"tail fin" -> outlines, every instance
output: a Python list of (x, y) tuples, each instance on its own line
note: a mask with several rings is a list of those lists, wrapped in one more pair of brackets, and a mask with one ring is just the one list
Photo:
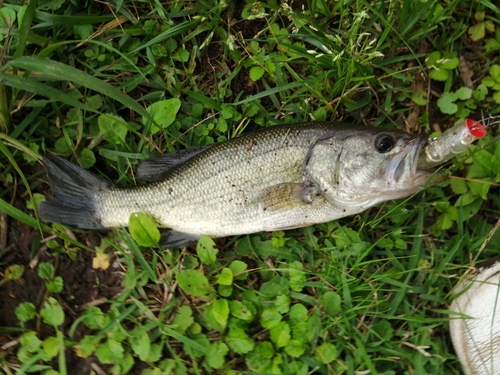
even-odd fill
[(99, 229), (103, 228), (100, 218), (96, 214), (96, 208), (94, 205), (94, 198), (100, 191), (111, 188), (113, 185), (109, 182), (62, 158), (52, 154), (44, 154), (42, 162), (47, 172), (49, 182), (53, 192), (53, 196), (42, 203), (39, 207), (39, 213), (42, 220), (71, 226), (83, 229)]

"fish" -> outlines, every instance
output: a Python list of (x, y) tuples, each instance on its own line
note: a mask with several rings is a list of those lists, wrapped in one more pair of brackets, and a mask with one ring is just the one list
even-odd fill
[(137, 174), (146, 184), (131, 187), (121, 188), (59, 156), (47, 152), (42, 159), (53, 195), (39, 205), (39, 216), (44, 221), (90, 230), (126, 227), (132, 214), (141, 212), (151, 217), (159, 226), (169, 229), (162, 238), (161, 247), (183, 247), (195, 242), (203, 235), (215, 238), (269, 231), (288, 230), (330, 221), (359, 213), (382, 202), (407, 197), (421, 190), (432, 175), (432, 171), (417, 168), (418, 159), (427, 141), (424, 136), (413, 136), (397, 129), (384, 129), (350, 124), (314, 121), (273, 126), (239, 136), (224, 142), (165, 154), (143, 161), (138, 167)]

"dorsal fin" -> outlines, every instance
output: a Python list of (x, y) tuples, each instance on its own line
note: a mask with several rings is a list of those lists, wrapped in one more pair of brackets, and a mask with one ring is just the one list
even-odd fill
[(145, 160), (138, 165), (136, 175), (141, 180), (152, 182), (163, 180), (168, 172), (173, 168), (185, 162), (195, 156), (208, 149), (212, 145), (207, 145), (205, 146), (195, 147), (164, 154)]

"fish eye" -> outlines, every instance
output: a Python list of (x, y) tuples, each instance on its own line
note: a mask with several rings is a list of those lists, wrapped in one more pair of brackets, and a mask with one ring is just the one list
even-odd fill
[(378, 135), (375, 139), (374, 145), (376, 149), (379, 153), (385, 153), (391, 150), (395, 144), (396, 142), (394, 138), (391, 135), (384, 133)]

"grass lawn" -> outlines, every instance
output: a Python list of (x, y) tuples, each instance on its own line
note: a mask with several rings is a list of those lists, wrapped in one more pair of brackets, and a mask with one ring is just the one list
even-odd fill
[(195, 246), (182, 249), (162, 249), (156, 246), (158, 231), (146, 216), (129, 231), (90, 232), (39, 222), (36, 207), (51, 192), (40, 159), (45, 151), (59, 154), (123, 186), (134, 185), (137, 163), (159, 153), (220, 142), (259, 128), (301, 121), (341, 121), (435, 136), (464, 118), (480, 119), (500, 114), (500, 8), (491, 0), (380, 0), (155, 1), (4, 0), (0, 8), (0, 374), (256, 374), (448, 375), (463, 373), (449, 338), (448, 321), (454, 317), (447, 309), (453, 297), (453, 287), (474, 265), (500, 254), (500, 147), (498, 125), (489, 128), (489, 135), (441, 169), (449, 178), (407, 199), (394, 201), (341, 220), (286, 232), (263, 233), (215, 240), (204, 238)]

